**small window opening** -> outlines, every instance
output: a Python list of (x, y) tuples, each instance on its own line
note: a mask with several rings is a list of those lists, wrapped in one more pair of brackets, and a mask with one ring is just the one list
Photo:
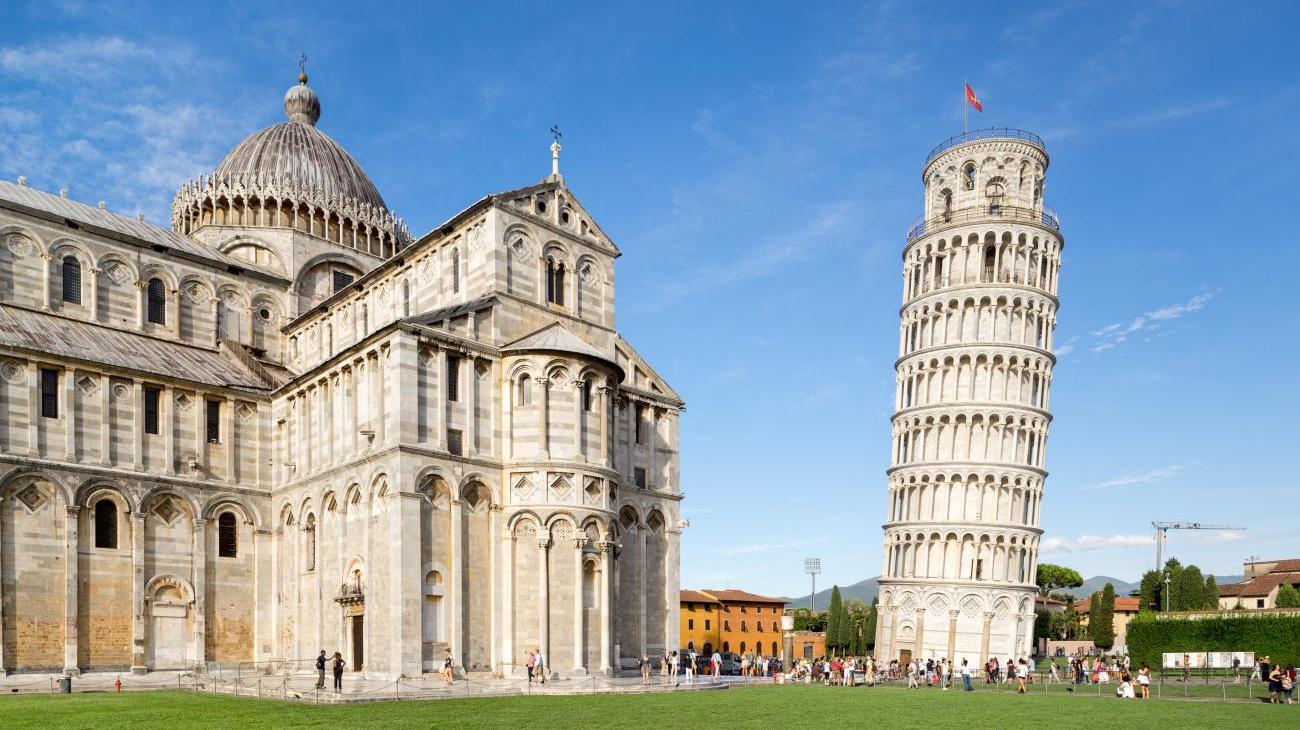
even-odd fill
[(238, 529), (235, 515), (229, 511), (220, 515), (218, 519), (218, 557), (235, 558), (238, 553)]
[(95, 505), (94, 515), (95, 525), (95, 547), (103, 549), (118, 549), (118, 538), (117, 505), (110, 499), (101, 499)]

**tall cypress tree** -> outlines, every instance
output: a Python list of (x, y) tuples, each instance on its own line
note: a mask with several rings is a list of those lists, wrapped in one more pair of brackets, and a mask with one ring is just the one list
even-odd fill
[(840, 635), (840, 624), (843, 607), (839, 589), (836, 584), (832, 590), (830, 602), (827, 612), (827, 623), (825, 633), (825, 641), (828, 654), (834, 654)]
[(1095, 646), (1097, 644), (1097, 628), (1099, 616), (1101, 612), (1101, 593), (1094, 592), (1090, 598), (1087, 633), (1088, 639), (1092, 640)]
[(1112, 583), (1106, 583), (1098, 605), (1097, 613), (1091, 618), (1090, 623), (1094, 645), (1106, 649), (1113, 647), (1115, 637), (1114, 626), (1115, 591)]
[(1171, 585), (1171, 602), (1172, 610), (1179, 611), (1199, 610), (1203, 607), (1205, 596), (1205, 580), (1199, 568), (1194, 565), (1188, 565), (1182, 569), (1177, 578)]
[(1207, 610), (1218, 610), (1218, 592), (1217, 581), (1213, 575), (1206, 576), (1205, 587), (1205, 598), (1203, 608)]
[(867, 612), (867, 618), (864, 626), (863, 643), (864, 652), (868, 653), (873, 652), (875, 646), (874, 642), (878, 617), (878, 605), (879, 601), (878, 596), (873, 601)]

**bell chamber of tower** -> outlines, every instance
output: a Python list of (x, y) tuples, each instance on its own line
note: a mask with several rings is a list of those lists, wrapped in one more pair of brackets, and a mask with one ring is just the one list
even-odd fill
[(1032, 649), (1040, 506), (1044, 488), (1059, 269), (1063, 241), (1057, 215), (1043, 203), (1049, 156), (1041, 138), (1018, 129), (976, 130), (950, 139), (933, 149), (923, 165), (924, 214), (908, 229), (903, 254), (903, 289), (884, 541), (876, 656), (887, 659), (945, 657), (979, 666), (989, 658), (1026, 657)]

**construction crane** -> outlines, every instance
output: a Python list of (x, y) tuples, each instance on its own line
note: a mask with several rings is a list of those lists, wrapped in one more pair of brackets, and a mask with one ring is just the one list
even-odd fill
[(1169, 529), (1202, 530), (1206, 529), (1215, 530), (1228, 530), (1237, 531), (1247, 529), (1243, 527), (1220, 525), (1214, 525), (1191, 522), (1171, 522), (1153, 521), (1152, 524), (1155, 529), (1156, 555), (1156, 572), (1162, 571), (1163, 567), (1162, 557), (1165, 534)]

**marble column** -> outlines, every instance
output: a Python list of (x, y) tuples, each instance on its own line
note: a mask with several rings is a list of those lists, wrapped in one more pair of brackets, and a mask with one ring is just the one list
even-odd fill
[(539, 566), (538, 570), (539, 582), (538, 614), (539, 620), (538, 632), (539, 640), (539, 648), (543, 653), (547, 663), (544, 668), (547, 675), (553, 674), (552, 669), (553, 656), (550, 650), (549, 639), (549, 578), (548, 549), (550, 545), (550, 537), (539, 537), (537, 541)]
[(575, 460), (579, 462), (586, 462), (586, 442), (584, 436), (584, 422), (585, 418), (584, 399), (585, 388), (587, 381), (583, 380), (574, 380), (574, 399), (575, 403), (574, 416), (574, 426), (575, 430), (574, 445)]
[(550, 381), (545, 378), (537, 378), (534, 382), (538, 386), (540, 399), (538, 429), (539, 458), (550, 459), (548, 426), (549, 414), (549, 393)]
[(89, 309), (91, 322), (98, 322), (99, 318), (98, 286), (98, 279), (103, 270), (93, 267), (88, 267), (89, 279), (89, 287), (90, 305)]
[(914, 656), (920, 658), (924, 658), (925, 654), (925, 614), (926, 610), (923, 606), (917, 608), (916, 615), (917, 615), (916, 636), (914, 652)]
[(612, 673), (611, 664), (611, 607), (610, 603), (611, 587), (611, 557), (613, 542), (606, 540), (601, 540), (598, 544), (600, 551), (600, 593), (598, 603), (600, 622), (600, 671), (607, 676)]
[(584, 609), (583, 598), (585, 583), (583, 565), (583, 550), (588, 541), (585, 537), (575, 537), (572, 542), (573, 548), (574, 583), (573, 624), (573, 674), (586, 674), (585, 659), (583, 649), (585, 643), (584, 624)]
[(49, 312), (52, 308), (51, 271), (53, 256), (48, 253), (42, 252), (37, 255), (42, 260), (42, 283), (43, 287), (42, 302), (42, 309)]
[(79, 565), (78, 554), (80, 505), (67, 505), (66, 509), (65, 522), (65, 554), (66, 568), (64, 618), (64, 673), (68, 675), (78, 674), (78, 615)]
[(954, 609), (949, 611), (949, 620), (948, 633), (947, 652), (946, 656), (949, 662), (954, 662), (956, 658), (955, 650), (956, 644), (958, 618), (960, 613), (959, 610)]
[(447, 642), (455, 658), (456, 666), (463, 666), (463, 652), (461, 630), (462, 618), (462, 589), (467, 563), (465, 559), (462, 534), (463, 528), (463, 502), (457, 498), (451, 500), (451, 560), (449, 581), (450, 589), (448, 618), (447, 623)]
[(991, 624), (994, 614), (986, 611), (983, 615), (983, 622), (980, 653), (980, 660), (981, 664), (987, 663), (989, 656), (989, 648)]
[(600, 418), (599, 433), (600, 465), (610, 467), (608, 430), (609, 432), (609, 401), (611, 388), (603, 386), (598, 388), (599, 398), (599, 414)]
[(639, 647), (638, 654), (645, 653), (647, 649), (647, 600), (648, 578), (648, 549), (649, 527), (644, 524), (639, 524), (637, 528), (639, 536), (638, 546), (639, 570), (639, 600), (638, 609), (639, 631)]
[(467, 354), (464, 359), (465, 377), (464, 409), (465, 407), (464, 455), (472, 457), (477, 455), (477, 440), (478, 434), (477, 411), (477, 356), (473, 354)]
[(144, 649), (145, 624), (144, 605), (145, 569), (144, 563), (145, 555), (145, 513), (141, 510), (130, 513), (132, 548), (132, 662), (131, 671), (135, 674), (142, 674), (146, 672)]
[(206, 533), (205, 529), (206, 519), (196, 517), (193, 521), (192, 553), (194, 601), (193, 643), (192, 661), (199, 663), (205, 662), (206, 652), (205, 640), (206, 598)]

